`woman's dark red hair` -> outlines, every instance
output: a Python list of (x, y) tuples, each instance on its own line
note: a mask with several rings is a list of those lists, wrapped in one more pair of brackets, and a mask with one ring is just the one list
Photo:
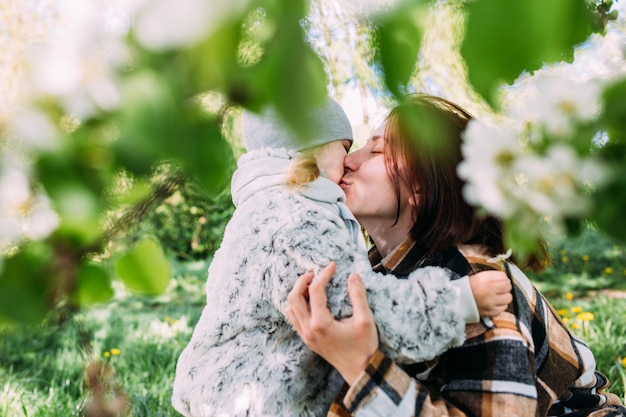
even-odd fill
[[(429, 257), (440, 251), (462, 244), (482, 244), (494, 256), (505, 252), (503, 224), (500, 220), (492, 216), (480, 215), (477, 209), (466, 202), (463, 196), (464, 182), (457, 176), (457, 167), (462, 159), (461, 148), (462, 134), (472, 117), (469, 113), (457, 105), (442, 98), (428, 95), (416, 94), (407, 97), (405, 101), (394, 108), (388, 116), (384, 135), (386, 165), (394, 182), (399, 208), (401, 180), (405, 183), (412, 194), (420, 198), (413, 211), (414, 224), (410, 231), (411, 237), (426, 250), (425, 257)], [(544, 240), (539, 238), (539, 250), (521, 265), (536, 271), (542, 270), (549, 261), (549, 256)]]

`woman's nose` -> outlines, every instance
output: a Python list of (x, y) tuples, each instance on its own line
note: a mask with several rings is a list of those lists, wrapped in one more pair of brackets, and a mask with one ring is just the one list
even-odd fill
[(353, 171), (357, 169), (358, 167), (359, 156), (361, 151), (357, 150), (350, 153), (344, 158), (344, 168), (346, 171), (349, 170)]

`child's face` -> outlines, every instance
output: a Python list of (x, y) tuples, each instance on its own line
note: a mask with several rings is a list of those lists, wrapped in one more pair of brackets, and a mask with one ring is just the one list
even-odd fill
[(315, 154), (318, 165), (320, 169), (328, 179), (338, 184), (344, 173), (344, 160), (351, 146), (352, 142), (347, 139), (330, 142), (320, 147)]

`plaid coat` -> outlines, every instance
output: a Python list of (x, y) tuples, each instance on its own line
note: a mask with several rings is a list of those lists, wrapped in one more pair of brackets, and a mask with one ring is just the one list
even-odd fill
[[(433, 264), (447, 267), (460, 275), (476, 273), (488, 269), (504, 268), (512, 281), (514, 300), (506, 311), (497, 316), (466, 327), (466, 340), (462, 346), (451, 349), (433, 361), (401, 368), (380, 351), (376, 353), (358, 381), (351, 387), (345, 385), (336, 397), (329, 413), (331, 417), (356, 416), (482, 416), (486, 417), (523, 416), (626, 416), (626, 410), (615, 395), (602, 392), (608, 385), (607, 378), (595, 370), (595, 360), (587, 345), (573, 335), (544, 297), (516, 266), (505, 262), (491, 263), (473, 247), (464, 247), (439, 254)], [(374, 247), (370, 252), (370, 258), (375, 270), (387, 271), (399, 277), (423, 265), (419, 263), (421, 252), (409, 239), (383, 260)]]

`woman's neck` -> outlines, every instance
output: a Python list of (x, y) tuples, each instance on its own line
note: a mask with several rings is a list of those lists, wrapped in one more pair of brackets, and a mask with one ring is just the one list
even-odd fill
[(361, 225), (368, 233), (371, 238), (374, 242), (378, 251), (382, 257), (385, 257), (409, 237), (410, 226), (400, 221), (396, 224), (392, 226), (393, 223), (383, 224), (379, 221), (368, 222), (367, 220), (362, 220)]

